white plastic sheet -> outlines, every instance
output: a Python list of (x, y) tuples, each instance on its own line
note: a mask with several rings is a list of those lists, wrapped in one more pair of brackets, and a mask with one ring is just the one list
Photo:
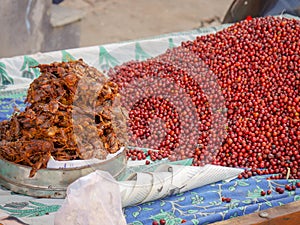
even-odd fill
[(77, 180), (68, 187), (67, 192), (67, 196), (62, 206), (55, 216), (55, 225), (113, 225), (127, 225), (123, 214), (121, 204), (121, 198), (118, 184), (108, 172), (100, 171), (96, 171)]

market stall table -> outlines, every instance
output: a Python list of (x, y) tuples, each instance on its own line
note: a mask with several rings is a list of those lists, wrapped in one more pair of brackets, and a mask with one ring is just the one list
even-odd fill
[[(298, 180), (267, 180), (268, 175), (252, 177), (248, 179), (234, 179), (230, 181), (221, 181), (203, 186), (187, 192), (134, 206), (126, 207), (124, 213), (128, 224), (137, 225), (151, 224), (154, 220), (158, 221), (163, 218), (168, 224), (207, 224), (249, 214), (300, 200), (300, 188), (280, 194), (275, 191), (276, 186), (283, 187), (287, 184), (295, 184)], [(13, 112), (15, 105), (22, 110), (24, 106), (23, 102), (29, 85), (39, 74), (38, 69), (32, 67), (42, 63), (50, 63), (56, 61), (66, 61), (81, 58), (90, 65), (95, 67), (104, 73), (110, 68), (133, 59), (142, 60), (161, 54), (167, 49), (180, 45), (182, 41), (191, 40), (198, 36), (216, 32), (230, 25), (223, 25), (218, 27), (206, 28), (184, 32), (164, 35), (144, 40), (89, 47), (76, 49), (71, 49), (53, 52), (22, 56), (4, 59), (0, 59), (0, 73), (2, 82), (0, 100), (0, 120), (8, 119)], [(63, 203), (63, 199), (46, 199), (34, 198), (17, 194), (1, 188), (0, 193), (0, 212), (17, 217), (29, 224), (53, 224), (55, 213)], [(147, 170), (147, 165), (128, 168), (127, 172)], [(272, 194), (261, 196), (261, 190), (272, 190)], [(227, 201), (222, 201), (222, 197), (231, 198)]]

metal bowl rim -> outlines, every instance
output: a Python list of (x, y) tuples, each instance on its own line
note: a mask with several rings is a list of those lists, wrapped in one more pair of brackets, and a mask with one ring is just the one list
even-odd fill
[[(66, 168), (44, 168), (38, 170), (40, 171), (71, 171), (85, 169), (87, 168), (100, 166), (104, 164), (108, 163), (120, 157), (125, 154), (125, 147), (124, 150), (118, 154), (109, 159), (105, 160), (102, 162), (92, 164), (88, 164), (83, 166), (78, 167)], [(1, 157), (0, 156), (0, 160), (4, 161), (5, 162), (14, 166), (17, 166), (22, 167), (26, 169), (30, 169), (31, 171), (31, 167), (29, 166), (24, 165), (15, 163), (7, 160)]]

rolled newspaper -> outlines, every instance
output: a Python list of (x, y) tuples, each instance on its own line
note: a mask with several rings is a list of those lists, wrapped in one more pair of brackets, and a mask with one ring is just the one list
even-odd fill
[(193, 189), (199, 187), (222, 180), (227, 180), (235, 178), (240, 173), (243, 171), (242, 169), (225, 167), (212, 165), (206, 165), (201, 167), (162, 164), (153, 172), (140, 172), (132, 174), (126, 181), (118, 182), (122, 200), (122, 206), (124, 207), (143, 203), (159, 199), (171, 195), (188, 191)]

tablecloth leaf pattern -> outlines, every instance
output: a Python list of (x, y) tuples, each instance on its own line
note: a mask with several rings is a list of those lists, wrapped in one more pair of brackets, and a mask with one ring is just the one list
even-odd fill
[(17, 97), (16, 95), (16, 98), (5, 98), (1, 99), (0, 97), (0, 121), (9, 119), (13, 113), (15, 107), (22, 111), (24, 110), (26, 105), (25, 104), (24, 102), (25, 98), (26, 97), (22, 96)]
[(100, 46), (99, 59), (100, 68), (105, 71), (112, 67), (113, 67), (119, 64), (119, 61), (113, 56), (108, 52), (104, 46)]
[(174, 43), (173, 38), (169, 38), (168, 41), (169, 45), (168, 43), (168, 46), (170, 49), (176, 47), (176, 45)]
[(151, 58), (151, 56), (143, 50), (139, 42), (136, 42), (135, 47), (135, 59), (141, 61), (145, 60), (149, 58)]
[(35, 78), (39, 76), (40, 74), (40, 72), (38, 68), (33, 68), (38, 65), (39, 65), (39, 62), (35, 59), (29, 56), (25, 55), (24, 57), (23, 64), (20, 70), (20, 71), (24, 72), (22, 74), (23, 77), (28, 77), (28, 73), (33, 73), (34, 77), (31, 78)]
[(7, 74), (6, 69), (6, 65), (4, 63), (0, 62), (0, 81), (1, 85), (10, 85), (14, 84), (14, 80)]
[[(266, 175), (262, 176), (258, 176), (247, 179), (237, 179), (227, 182), (223, 181), (204, 186), (185, 193), (172, 196), (159, 200), (135, 206), (128, 207), (124, 210), (127, 222), (131, 225), (137, 224), (144, 225), (152, 224), (153, 220), (165, 219), (168, 222), (165, 224), (181, 224), (184, 220), (186, 225), (203, 224), (207, 224), (240, 216), (273, 207), (300, 200), (300, 188), (295, 191), (286, 191), (282, 194), (277, 193), (274, 189), (278, 186), (284, 188), (285, 184), (294, 184), (299, 180), (268, 180)], [(270, 195), (261, 196), (261, 190), (273, 190)], [(222, 202), (221, 197), (231, 197), (231, 203)]]
[(47, 215), (47, 214), (55, 212), (60, 208), (60, 205), (50, 205), (41, 203), (34, 201), (30, 201), (26, 202), (14, 202), (7, 204), (3, 206), (0, 205), (0, 209), (4, 210), (12, 216), (19, 217), (19, 218), (24, 217), (34, 217)]
[(73, 56), (68, 52), (65, 50), (60, 51), (62, 52), (62, 60), (63, 62), (67, 62), (71, 61), (76, 60), (74, 56)]

